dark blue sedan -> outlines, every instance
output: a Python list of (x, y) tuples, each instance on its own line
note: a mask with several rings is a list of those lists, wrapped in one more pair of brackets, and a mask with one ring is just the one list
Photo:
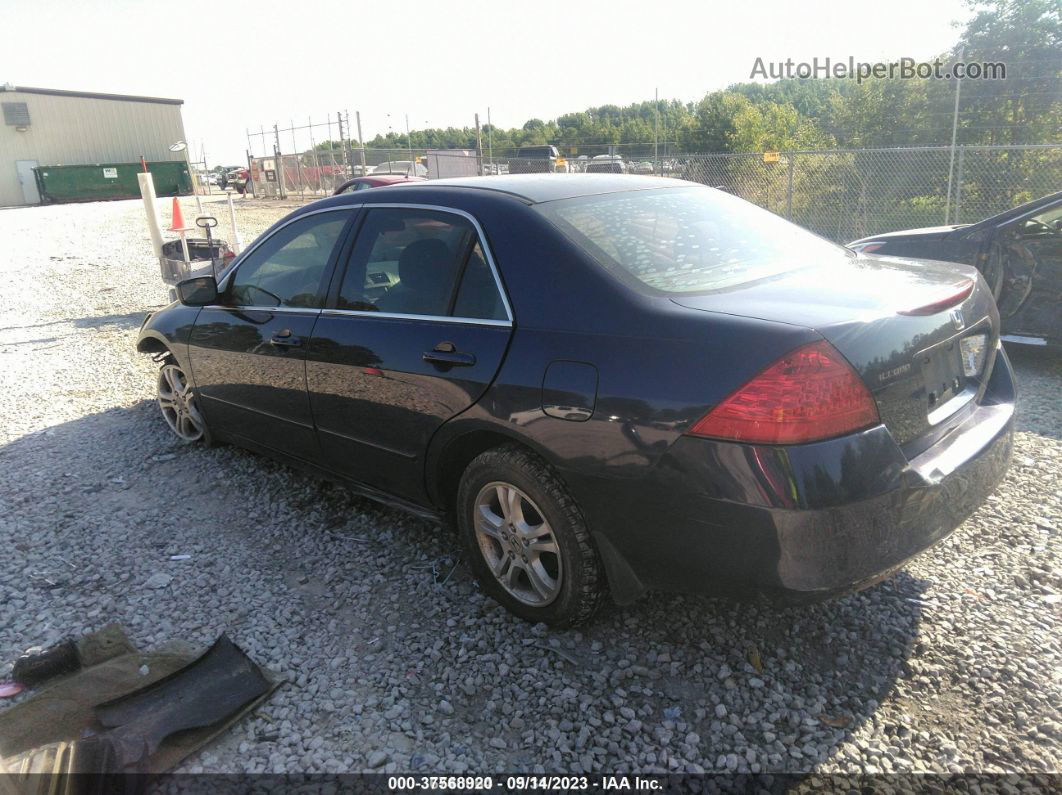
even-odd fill
[(137, 348), (161, 359), (157, 396), (166, 422), (183, 440), (229, 441), (319, 472), (367, 496), (456, 527), (481, 587), (511, 611), (529, 620), (568, 626), (589, 618), (607, 593), (622, 605), (650, 589), (765, 595), (781, 600), (812, 600), (869, 586), (952, 532), (995, 488), (1009, 465), (1015, 392), (1012, 369), (999, 343), (999, 317), (990, 291), (974, 268), (923, 261), (860, 257), (724, 192), (676, 180), (636, 176), (551, 174), (442, 180), (335, 196), (299, 209), (269, 229), (219, 276), (181, 283), (181, 300), (147, 318)]

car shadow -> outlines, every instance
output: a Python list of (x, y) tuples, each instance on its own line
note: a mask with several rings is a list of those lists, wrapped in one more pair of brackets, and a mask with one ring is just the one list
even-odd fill
[[(98, 331), (111, 330), (128, 330), (139, 329), (147, 314), (145, 310), (131, 313), (91, 316), (73, 319), (60, 319), (39, 323), (4, 327), (0, 328), (0, 334), (35, 329), (46, 329), (52, 331), (59, 331), (63, 325), (70, 325), (77, 329), (94, 329)], [(5, 342), (4, 346), (11, 346), (50, 343), (60, 341), (71, 332), (49, 336)]]
[(76, 319), (71, 322), (78, 329), (93, 328), (98, 330), (108, 326), (112, 326), (122, 329), (139, 329), (147, 315), (147, 311), (138, 311), (133, 313), (90, 316)]
[[(0, 558), (0, 581), (26, 582), (18, 610), (47, 617), (52, 636), (27, 624), (0, 626), (0, 661), (88, 626), (119, 621), (144, 645), (176, 638), (205, 645), (223, 630), (273, 670), (292, 671), (322, 693), (343, 692), (358, 705), (385, 701), (396, 684), (375, 672), (382, 666), (402, 665), (402, 697), (410, 720), (438, 720), (436, 706), (443, 688), (460, 714), (445, 726), (455, 747), (488, 748), (488, 739), (500, 736), (505, 748), (491, 750), (508, 769), (578, 772), (582, 755), (576, 749), (550, 761), (525, 740), (528, 731), (549, 733), (561, 722), (595, 718), (588, 743), (603, 748), (593, 763), (610, 772), (668, 770), (668, 757), (701, 766), (803, 773), (832, 758), (893, 692), (917, 644), (926, 584), (905, 571), (864, 592), (816, 605), (787, 609), (688, 595), (652, 594), (625, 608), (607, 607), (586, 627), (555, 632), (517, 620), (481, 594), (466, 568), (455, 536), (266, 458), (229, 446), (211, 449), (181, 443), (170, 434), (150, 399), (36, 431), (0, 447), (0, 464), (21, 489), (2, 498), (3, 515), (13, 518), (16, 554)], [(347, 711), (334, 705), (315, 714), (314, 734), (341, 737)], [(541, 694), (522, 702), (520, 715), (506, 714), (504, 689), (513, 685)], [(401, 769), (417, 769), (417, 755), (392, 752)], [(314, 697), (297, 687), (284, 697), (294, 704)], [(632, 757), (628, 739), (639, 733), (642, 756)], [(150, 584), (160, 571), (171, 578), (166, 585)], [(622, 739), (594, 740), (618, 729)], [(174, 553), (190, 553), (188, 561), (169, 561)]]

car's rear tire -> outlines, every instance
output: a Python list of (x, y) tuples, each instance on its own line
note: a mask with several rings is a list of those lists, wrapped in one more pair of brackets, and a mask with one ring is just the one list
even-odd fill
[(181, 366), (171, 354), (162, 361), (157, 380), (157, 400), (164, 420), (174, 434), (185, 443), (192, 444), (200, 442), (208, 446), (213, 446), (213, 438), (198, 406), (198, 397), (193, 386)]
[(601, 563), (578, 505), (546, 463), (532, 453), (512, 446), (487, 450), (472, 461), (463, 473), (457, 496), (457, 524), (471, 569), (486, 593), (511, 612), (524, 619), (560, 627), (572, 626), (589, 620), (601, 604), (605, 591), (605, 577)]

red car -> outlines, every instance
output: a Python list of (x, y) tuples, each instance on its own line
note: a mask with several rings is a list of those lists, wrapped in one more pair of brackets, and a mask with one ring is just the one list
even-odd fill
[(345, 181), (336, 188), (334, 195), (377, 187), (388, 186), (402, 183), (426, 181), (424, 177), (409, 176), (397, 174), (392, 175), (386, 174), (355, 177)]

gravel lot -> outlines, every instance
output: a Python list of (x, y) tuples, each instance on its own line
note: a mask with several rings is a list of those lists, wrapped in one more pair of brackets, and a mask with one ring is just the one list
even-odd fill
[[(185, 447), (168, 432), (153, 400), (155, 366), (133, 346), (144, 312), (165, 302), (138, 201), (0, 210), (0, 540), (0, 679), (21, 650), (120, 621), (143, 649), (178, 638), (205, 645), (223, 630), (260, 662), (291, 680), (261, 710), (183, 766), (186, 771), (341, 771), (366, 769), (434, 772), (727, 771), (1058, 771), (1062, 757), (1062, 631), (1062, 359), (1034, 351), (1014, 351), (1022, 392), (1015, 457), (1009, 477), (990, 501), (953, 536), (889, 581), (865, 592), (812, 608), (777, 610), (692, 596), (651, 596), (626, 609), (609, 609), (583, 631), (554, 632), (519, 622), (479, 594), (445, 532), (238, 449)], [(239, 216), (245, 241), (291, 207), (240, 199)], [(223, 235), (228, 215), (218, 206)]]

